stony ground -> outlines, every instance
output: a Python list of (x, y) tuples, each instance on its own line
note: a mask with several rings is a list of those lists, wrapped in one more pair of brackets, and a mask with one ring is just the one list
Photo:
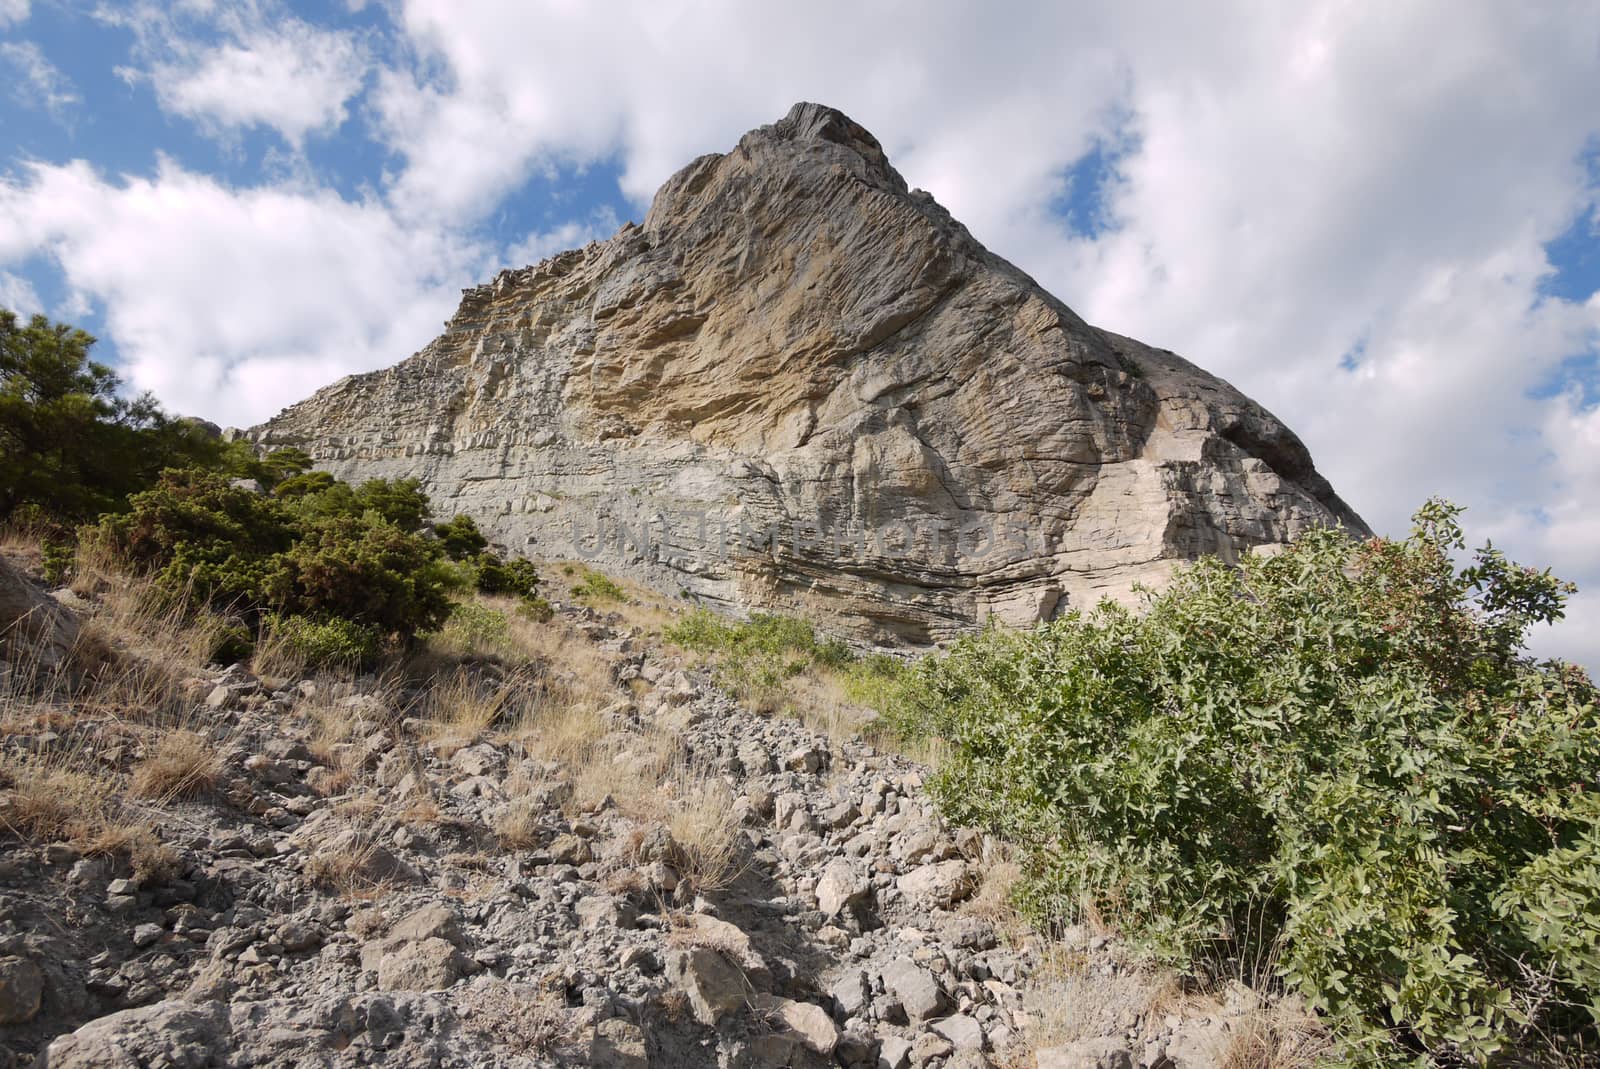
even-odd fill
[(8, 717), (0, 812), (19, 812), (28, 788), (15, 773), (64, 752), (133, 771), (166, 765), (170, 788), (136, 807), (160, 843), (117, 852), (0, 831), (0, 1064), (54, 1069), (349, 1066), (852, 1067), (1193, 1067), (1223, 1063), (1257, 1022), (1253, 997), (1239, 989), (1230, 1003), (1153, 997), (1104, 939), (1080, 931), (1047, 946), (1012, 922), (1000, 900), (1009, 868), (995, 842), (942, 825), (922, 791), (924, 770), (904, 758), (741, 708), (683, 659), (590, 609), (567, 608), (545, 627), (568, 629), (612, 693), (581, 748), (500, 729), (491, 716), (446, 725), (418, 714), (417, 696), (391, 680), (258, 677), (238, 667), (185, 680), (193, 709), (183, 729), (140, 730), (115, 715)]

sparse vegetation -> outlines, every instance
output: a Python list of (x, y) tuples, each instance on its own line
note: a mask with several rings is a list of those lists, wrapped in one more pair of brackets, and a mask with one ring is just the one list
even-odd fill
[(134, 766), (130, 789), (135, 796), (169, 801), (196, 796), (212, 789), (219, 780), (222, 769), (221, 759), (213, 742), (195, 731), (182, 729), (161, 733), (156, 740), (151, 753)]
[(584, 569), (572, 586), (571, 590), (572, 596), (580, 600), (594, 602), (626, 602), (628, 599), (626, 591), (616, 581), (601, 573), (590, 569)]

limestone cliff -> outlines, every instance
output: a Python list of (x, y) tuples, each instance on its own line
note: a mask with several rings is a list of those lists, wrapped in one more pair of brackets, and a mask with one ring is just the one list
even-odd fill
[(592, 558), (598, 567), (739, 608), (795, 611), (863, 639), (887, 643), (941, 638), (993, 614), (1020, 624), (1166, 577), (1174, 561), (1283, 543), (1316, 524), (1366, 528), (1318, 473), (1299, 438), (1258, 404), (1177, 356), (1092, 327), (1016, 268), (989, 252), (925, 192), (910, 190), (869, 133), (836, 110), (800, 103), (781, 122), (747, 133), (732, 152), (694, 160), (659, 190), (643, 224), (468, 290), (441, 337), (393, 369), (343, 379), (250, 433), (259, 443), (305, 447), (323, 467), (347, 478), (418, 476), (444, 515), (467, 511), (514, 551), (538, 558)]

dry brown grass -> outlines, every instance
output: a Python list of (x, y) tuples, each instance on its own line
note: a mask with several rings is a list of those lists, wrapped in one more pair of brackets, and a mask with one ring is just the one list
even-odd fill
[(125, 855), (130, 859), (136, 877), (141, 879), (173, 875), (179, 863), (175, 852), (157, 838), (150, 826), (128, 810), (120, 799), (116, 777), (90, 754), (80, 751), (22, 758), (8, 757), (0, 760), (0, 826), (15, 836), (32, 842), (66, 842), (88, 855)]
[(541, 832), (543, 808), (533, 800), (526, 798), (515, 798), (503, 807), (493, 825), (492, 830), (503, 849), (512, 850), (534, 849), (542, 840)]
[(681, 768), (662, 788), (667, 797), (668, 827), (681, 852), (682, 870), (680, 874), (697, 892), (723, 890), (738, 878), (742, 867), (738, 821), (734, 813), (732, 792), (720, 778)]
[(442, 756), (448, 756), (456, 750), (479, 740), (510, 714), (518, 696), (527, 686), (526, 677), (517, 676), (501, 681), (487, 680), (463, 668), (435, 680), (424, 692), (417, 712), (427, 725), (426, 737), (435, 744)]
[(373, 870), (380, 846), (371, 832), (362, 832), (351, 837), (340, 849), (314, 851), (308, 857), (304, 869), (306, 876), (315, 883), (341, 895), (358, 897), (371, 894), (383, 888), (382, 881), (374, 878)]
[(130, 789), (133, 796), (167, 801), (192, 797), (209, 791), (215, 787), (222, 773), (223, 763), (216, 743), (193, 730), (181, 729), (161, 734), (150, 753), (133, 767)]

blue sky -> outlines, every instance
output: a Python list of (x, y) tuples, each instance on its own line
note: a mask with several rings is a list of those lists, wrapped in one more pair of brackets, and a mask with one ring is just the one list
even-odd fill
[[(1525, 10), (1483, 2), (1414, 4), (1383, 13), (1325, 0), (1295, 6), (1223, 0), (1200, 6), (925, 2), (788, 6), (666, 0), (606, 7), (541, 0), (391, 0), (319, 4), (278, 0), (0, 0), (0, 302), (85, 324), (135, 387), (153, 389), (171, 409), (233, 424), (254, 423), (338, 376), (398, 361), (431, 339), (464, 287), (642, 218), (654, 187), (698, 153), (729, 150), (741, 133), (810, 98), (841, 107), (877, 134), (902, 172), (1092, 322), (1171, 348), (1229, 379), (1295, 426), (1340, 492), (1381, 531), (1401, 532), (1417, 503), (1437, 492), (1468, 506), (1471, 533), (1600, 589), (1600, 111), (1600, 8), (1577, 0)], [(1600, 664), (1600, 600), (1586, 593), (1545, 647)]]

